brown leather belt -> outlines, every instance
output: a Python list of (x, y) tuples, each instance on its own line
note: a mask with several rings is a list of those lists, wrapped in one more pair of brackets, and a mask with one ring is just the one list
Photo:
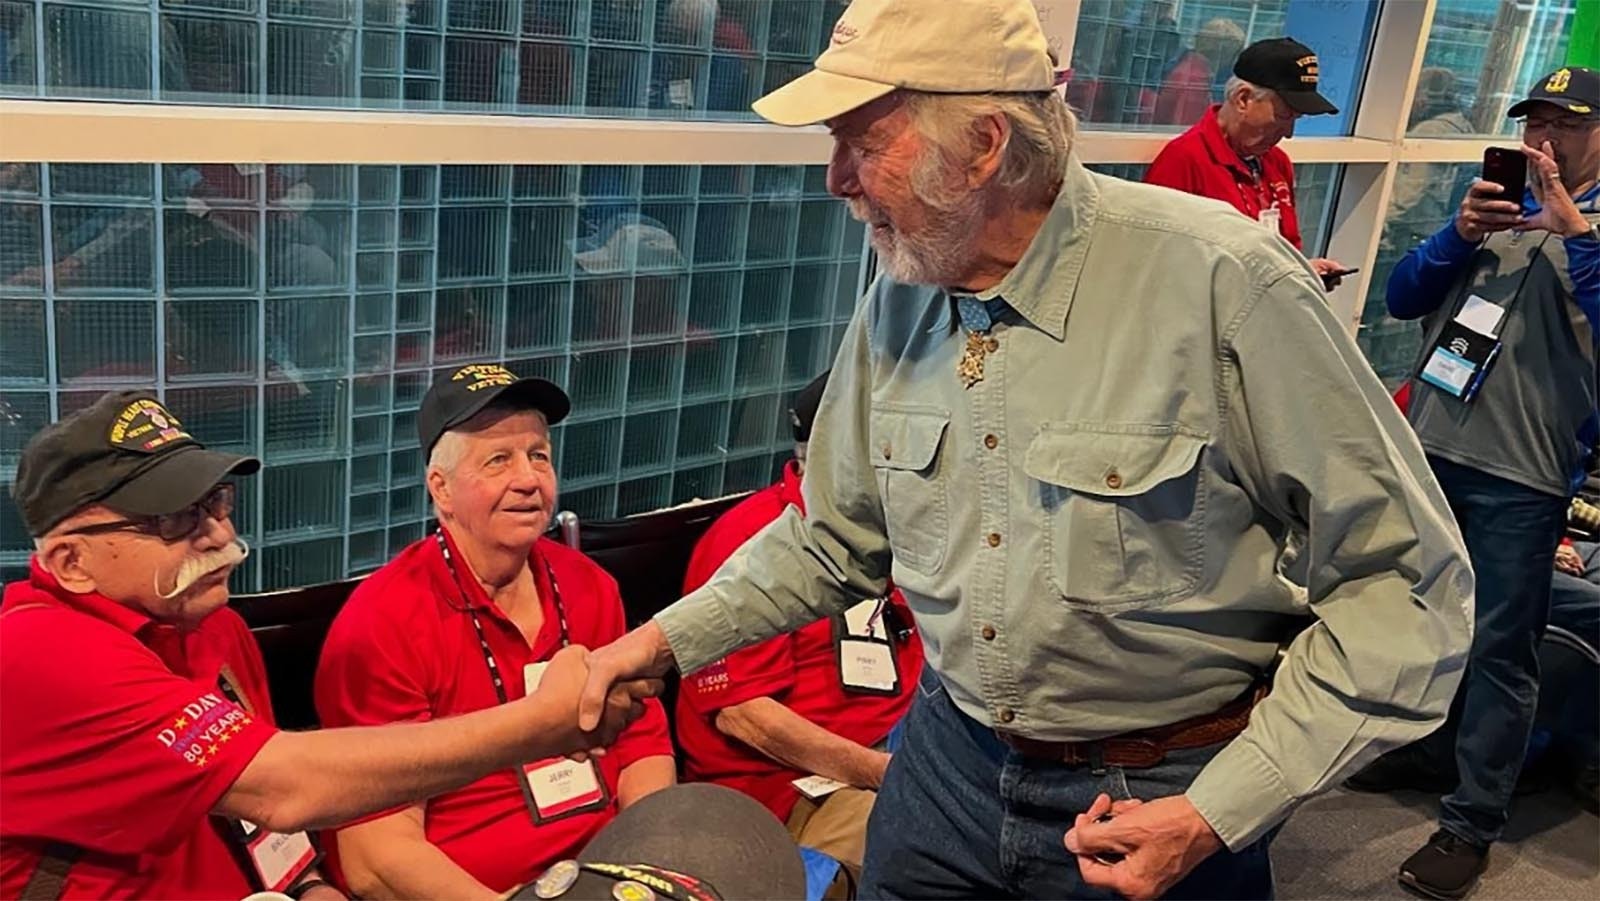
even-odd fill
[(1253, 688), (1218, 710), (1167, 725), (1117, 735), (1094, 741), (1068, 742), (1045, 741), (994, 730), (1001, 741), (1027, 758), (1073, 765), (1113, 766), (1134, 769), (1151, 768), (1161, 763), (1168, 752), (1209, 746), (1235, 737), (1248, 725), (1251, 710), (1266, 693), (1266, 687)]

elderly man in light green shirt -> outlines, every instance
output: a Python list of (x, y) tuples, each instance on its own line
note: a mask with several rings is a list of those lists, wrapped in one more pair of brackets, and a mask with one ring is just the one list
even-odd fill
[[(828, 183), (868, 225), (883, 269), (847, 330), (819, 415), (805, 489), (807, 516), (786, 515), (749, 542), (704, 587), (590, 659), (592, 707), (611, 680), (702, 667), (728, 652), (882, 594), (891, 576), (914, 612), (929, 664), (869, 826), (863, 897), (1158, 897), (1267, 897), (1272, 891), (1266, 844), (1294, 807), (1387, 749), (1425, 735), (1444, 719), (1470, 642), (1473, 581), (1460, 537), (1415, 438), (1335, 316), (1308, 262), (1259, 225), (1219, 203), (1091, 174), (1069, 152), (1076, 122), (1055, 92), (1044, 38), (1028, 0), (968, 0), (929, 11), (924, 0), (857, 0), (843, 16), (815, 70), (755, 105), (779, 124), (826, 123), (836, 141)], [(1276, 566), (1288, 538), (1299, 538), (1310, 592), (1299, 599)], [(840, 656), (860, 673), (892, 679), (871, 647), (847, 647)], [(1278, 650), (1288, 650), (1264, 692)]]

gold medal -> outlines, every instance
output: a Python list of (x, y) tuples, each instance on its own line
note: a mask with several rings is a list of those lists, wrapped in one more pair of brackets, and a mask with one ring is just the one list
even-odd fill
[(982, 380), (984, 376), (984, 363), (987, 352), (987, 346), (982, 334), (975, 332), (968, 332), (965, 348), (957, 368), (957, 374), (961, 379), (965, 388), (969, 389)]
[(622, 881), (615, 884), (611, 893), (614, 901), (656, 901), (656, 893), (646, 886), (638, 882), (630, 881)]

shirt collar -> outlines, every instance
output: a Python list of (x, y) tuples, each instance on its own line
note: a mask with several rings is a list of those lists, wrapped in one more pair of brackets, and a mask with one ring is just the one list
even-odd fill
[[(62, 587), (52, 574), (43, 568), (35, 555), (30, 558), (28, 585), (35, 591), (64, 606), (108, 623), (129, 634), (137, 636), (141, 631), (160, 624), (147, 615), (96, 592), (74, 593)], [(14, 601), (9, 590), (6, 597), (7, 607), (20, 603), (41, 600), (37, 596)]]
[(199, 625), (190, 630), (156, 620), (144, 613), (96, 592), (76, 593), (65, 589), (34, 557), (30, 558), (28, 582), (11, 585), (6, 591), (4, 607), (8, 608), (26, 603), (53, 602), (106, 623), (129, 635), (156, 654), (172, 672), (189, 678), (214, 664), (220, 664), (220, 658), (206, 642), (198, 639)]
[[(437, 541), (430, 537), (440, 591), (447, 593), (440, 596), (448, 606), (458, 610), (462, 608), (463, 596), (473, 610), (487, 614), (513, 628), (517, 628), (514, 622), (485, 592), (482, 585), (474, 575), (454, 537), (448, 529), (440, 526), (452, 559), (448, 565), (438, 550)], [(540, 554), (537, 541), (530, 550), (529, 559), (541, 608), (546, 613), (546, 623), (541, 627), (539, 639), (541, 643), (553, 619), (552, 591), (545, 568), (539, 564)]]
[[(1573, 198), (1575, 204), (1581, 212), (1590, 213), (1600, 212), (1600, 182), (1593, 186), (1578, 197)], [(1536, 215), (1542, 208), (1536, 199), (1531, 188), (1526, 188), (1523, 203), (1525, 214), (1529, 216)]]
[(1002, 298), (1028, 322), (1059, 341), (1064, 339), (1066, 322), (1100, 208), (1101, 194), (1093, 176), (1074, 155), (1070, 155), (1064, 170), (1062, 186), (1049, 212), (1021, 258), (999, 283), (974, 296), (984, 301)]
[(1227, 141), (1220, 127), (1219, 116), (1220, 104), (1213, 104), (1200, 121), (1198, 133), (1202, 143), (1215, 162), (1228, 167), (1248, 178), (1255, 177), (1249, 166), (1240, 155)]

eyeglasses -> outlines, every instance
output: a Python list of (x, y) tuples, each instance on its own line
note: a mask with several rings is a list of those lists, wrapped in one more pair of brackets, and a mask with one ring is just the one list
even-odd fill
[(168, 543), (190, 537), (198, 531), (207, 517), (220, 521), (226, 520), (235, 508), (236, 488), (232, 483), (223, 483), (214, 487), (198, 502), (177, 512), (149, 517), (131, 518), (89, 525), (69, 530), (62, 534), (99, 534), (123, 531), (132, 531), (155, 536)]
[(1544, 119), (1523, 118), (1520, 122), (1523, 128), (1530, 131), (1547, 129), (1557, 134), (1574, 135), (1586, 132), (1600, 123), (1600, 117), (1591, 116), (1585, 117), (1568, 117)]

